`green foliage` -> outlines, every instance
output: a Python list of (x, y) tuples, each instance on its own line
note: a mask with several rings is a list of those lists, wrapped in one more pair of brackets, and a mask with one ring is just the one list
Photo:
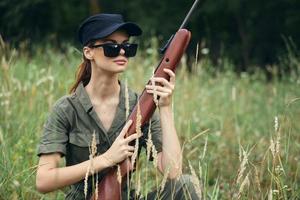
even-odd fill
[(283, 0), (277, 1), (260, 1), (256, 0), (252, 1), (233, 1), (223, 0), (218, 2), (208, 1), (206, 2), (201, 9), (203, 18), (205, 19), (204, 27), (208, 28), (208, 32), (209, 42), (211, 42), (212, 47), (217, 46), (217, 51), (220, 51), (220, 45), (223, 44), (224, 51), (219, 53), (229, 56), (229, 57), (236, 61), (241, 60), (244, 62), (240, 63), (246, 67), (252, 64), (259, 64), (259, 65), (277, 62), (277, 57), (283, 53), (284, 45), (282, 38), (282, 36), (292, 37), (296, 44), (300, 42), (297, 36), (299, 33), (299, 28), (295, 28), (287, 21), (299, 22), (300, 18), (294, 14), (295, 10), (299, 10), (299, 2), (294, 0), (288, 1)]
[(78, 22), (84, 19), (88, 12), (88, 4), (78, 0), (63, 1), (53, 0), (26, 0), (22, 1), (10, 0), (3, 0), (0, 4), (0, 24), (1, 28), (0, 33), (5, 39), (14, 42), (19, 42), (28, 39), (32, 42), (41, 42), (42, 39), (58, 39), (67, 38), (70, 40), (76, 38), (76, 31), (78, 26)]
[[(300, 22), (300, 1), (296, 0), (280, 0), (274, 1), (268, 0), (264, 1), (256, 0), (249, 1), (243, 0), (220, 0), (218, 1), (201, 1), (199, 7), (194, 13), (188, 26), (192, 31), (193, 35), (192, 39), (193, 41), (189, 51), (191, 56), (197, 43), (201, 43), (201, 48), (207, 48), (211, 51), (209, 55), (212, 60), (214, 65), (219, 65), (218, 60), (225, 56), (234, 62), (237, 69), (244, 71), (252, 66), (264, 66), (267, 64), (279, 63), (278, 59), (284, 53), (285, 45), (283, 37), (290, 38), (293, 40), (296, 46), (300, 46), (300, 29), (298, 25)], [(11, 0), (2, 0), (0, 3), (0, 34), (8, 41), (19, 43), (28, 38), (30, 42), (58, 41), (57, 46), (62, 40), (76, 41), (76, 31), (79, 24), (84, 18), (97, 11), (115, 13), (121, 13), (129, 20), (138, 22), (142, 27), (144, 31), (143, 40), (153, 36), (159, 37), (159, 41), (166, 41), (177, 29), (187, 13), (193, 2), (192, 0), (186, 1), (185, 0), (177, 1), (166, 0), (162, 1), (156, 0), (131, 1), (119, 0), (104, 1), (96, 0), (85, 1), (75, 0), (64, 1), (52, 0), (25, 0), (21, 1)]]
[[(185, 72), (186, 64), (184, 60), (177, 72), (176, 80), (176, 89), (174, 95), (174, 113), (177, 130), (183, 145), (184, 163), (184, 173), (190, 173), (189, 162), (199, 179), (203, 196), (210, 199), (265, 199), (271, 195), (276, 199), (296, 199), (300, 198), (299, 183), (299, 154), (300, 106), (299, 77), (278, 79), (268, 81), (262, 72), (258, 70), (252, 74), (243, 73), (239, 76), (232, 71), (233, 67), (228, 61), (222, 72), (212, 70), (211, 61), (203, 60), (196, 65), (193, 75)], [(0, 172), (0, 199), (63, 199), (64, 192), (60, 191), (45, 195), (39, 194), (35, 188), (35, 176), (37, 165), (36, 147), (38, 143), (47, 114), (56, 100), (67, 92), (74, 79), (74, 74), (82, 56), (71, 46), (66, 45), (63, 55), (49, 44), (44, 48), (36, 47), (34, 54), (30, 56), (25, 52), (11, 49), (7, 44), (2, 43), (1, 49), (1, 56), (0, 79), (2, 84), (0, 88)], [(157, 53), (151, 49), (131, 60), (128, 70), (122, 76), (123, 80), (127, 79), (129, 85), (137, 91), (141, 91), (142, 87), (151, 75), (153, 68), (157, 63)], [(135, 173), (148, 177), (140, 179), (143, 195), (154, 187), (159, 187), (161, 178), (153, 168), (152, 164), (146, 162), (144, 153), (139, 164), (141, 170)], [(276, 144), (279, 142), (279, 151), (272, 154), (272, 142)], [(274, 117), (278, 117), (279, 129), (274, 131)], [(241, 168), (243, 158), (247, 158), (243, 172)], [(157, 44), (155, 39), (150, 44)], [(135, 186), (139, 185), (134, 181)], [(237, 181), (239, 176), (241, 181)]]

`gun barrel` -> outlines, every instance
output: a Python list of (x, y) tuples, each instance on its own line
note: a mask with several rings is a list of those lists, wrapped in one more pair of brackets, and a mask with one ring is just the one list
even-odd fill
[(187, 23), (187, 22), (189, 19), (192, 13), (196, 7), (199, 2), (199, 0), (195, 0), (195, 1), (192, 6), (185, 18), (179, 29), (181, 29), (185, 27)]

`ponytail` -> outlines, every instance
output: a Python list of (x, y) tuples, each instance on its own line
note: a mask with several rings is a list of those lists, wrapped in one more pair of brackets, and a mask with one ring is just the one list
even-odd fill
[(90, 60), (88, 60), (83, 54), (83, 61), (79, 66), (76, 73), (76, 78), (75, 82), (71, 87), (70, 91), (68, 92), (72, 93), (75, 92), (76, 89), (81, 82), (82, 82), (85, 87), (89, 82), (91, 77), (91, 65)]

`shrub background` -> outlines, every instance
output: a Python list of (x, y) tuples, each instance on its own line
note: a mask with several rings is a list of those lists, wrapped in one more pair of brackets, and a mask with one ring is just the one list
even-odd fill
[[(222, 68), (224, 64), (219, 60), (225, 57), (235, 63), (234, 68), (238, 71), (243, 71), (258, 67), (263, 68), (267, 65), (278, 64), (282, 56), (286, 55), (286, 40), (291, 39), (297, 48), (300, 44), (300, 1), (296, 0), (254, 0), (250, 1), (242, 0), (221, 0), (215, 1), (201, 0), (199, 6), (194, 13), (188, 26), (193, 34), (192, 43), (189, 51), (190, 59), (194, 58), (194, 54), (197, 42), (201, 48), (209, 49), (209, 56), (215, 66)], [(0, 33), (4, 40), (14, 44), (32, 49), (32, 44), (37, 42), (43, 44), (48, 41), (61, 47), (61, 42), (71, 41), (78, 45), (76, 38), (76, 31), (80, 22), (89, 15), (100, 12), (121, 13), (129, 20), (137, 21), (144, 30), (143, 40), (147, 40), (151, 37), (157, 37), (159, 41), (166, 41), (178, 28), (194, 1), (195, 0), (180, 0), (176, 1), (168, 0), (161, 1), (157, 0), (130, 1), (120, 0), (103, 1), (99, 0), (70, 0), (66, 1), (52, 0), (2, 0), (0, 4)], [(285, 65), (280, 66), (285, 71), (290, 71), (289, 67)]]
[[(274, 79), (270, 80), (259, 69), (252, 73), (244, 72), (238, 76), (233, 70), (233, 65), (224, 58), (224, 71), (216, 71), (209, 59), (202, 59), (193, 65), (193, 74), (186, 72), (186, 57), (184, 57), (181, 64), (178, 68), (174, 98), (174, 114), (177, 130), (183, 147), (184, 163), (184, 173), (193, 173), (197, 179), (204, 199), (300, 199), (299, 181), (300, 113), (300, 104), (299, 77), (294, 73), (288, 76), (277, 78), (276, 71), (272, 71)], [(45, 120), (49, 111), (57, 99), (68, 92), (70, 86), (74, 80), (74, 75), (81, 58), (80, 52), (71, 45), (65, 45), (63, 54), (48, 43), (46, 47), (36, 47), (34, 53), (14, 49), (1, 42), (0, 93), (0, 199), (63, 199), (64, 190), (44, 195), (38, 193), (35, 188), (35, 175), (37, 167), (37, 161), (36, 150)], [(127, 80), (130, 87), (140, 92), (159, 60), (154, 41), (151, 48), (139, 53), (137, 57), (130, 61), (128, 71), (122, 75), (122, 80)], [(143, 195), (152, 188), (159, 187), (161, 178), (150, 163), (146, 163), (144, 153), (139, 163), (140, 170), (136, 171), (133, 186), (141, 185)], [(279, 128), (275, 130), (275, 118)]]

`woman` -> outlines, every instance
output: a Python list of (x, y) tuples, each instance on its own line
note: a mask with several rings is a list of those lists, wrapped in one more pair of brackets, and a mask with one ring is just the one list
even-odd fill
[[(79, 39), (83, 47), (83, 62), (79, 67), (76, 81), (71, 90), (71, 94), (63, 97), (57, 101), (46, 122), (38, 151), (39, 163), (36, 180), (37, 190), (43, 193), (53, 191), (66, 186), (72, 186), (66, 199), (84, 199), (84, 179), (90, 163), (89, 156), (89, 146), (95, 132), (98, 152), (93, 161), (93, 168), (99, 175), (99, 182), (105, 174), (107, 168), (114, 166), (133, 154), (135, 148), (128, 144), (139, 137), (141, 146), (145, 146), (148, 124), (144, 126), (142, 136), (134, 134), (126, 138), (124, 136), (131, 124), (131, 120), (126, 123), (125, 104), (125, 87), (119, 80), (119, 74), (126, 70), (129, 57), (135, 56), (137, 45), (129, 43), (129, 36), (139, 36), (142, 32), (136, 23), (124, 22), (121, 15), (111, 14), (99, 14), (87, 18), (81, 25), (79, 29)], [(157, 152), (158, 170), (163, 173), (168, 166), (168, 176), (171, 180), (167, 184), (164, 191), (159, 193), (154, 191), (147, 197), (154, 199), (160, 194), (165, 199), (172, 199), (171, 195), (176, 195), (175, 198), (182, 199), (184, 190), (188, 190), (189, 196), (196, 198), (194, 190), (187, 177), (181, 176), (182, 162), (181, 149), (172, 118), (171, 102), (175, 83), (175, 75), (171, 70), (165, 69), (166, 73), (170, 76), (170, 82), (162, 78), (152, 78), (162, 86), (146, 85), (147, 92), (151, 94), (155, 91), (160, 98), (158, 102), (159, 114), (152, 117), (151, 124), (152, 139)], [(129, 90), (129, 103), (131, 111), (137, 102), (138, 96)], [(62, 156), (65, 156), (66, 166), (60, 168), (59, 163)], [(92, 183), (88, 181), (88, 196), (90, 196)], [(127, 199), (126, 192), (127, 188), (123, 188), (123, 199)], [(182, 177), (176, 181), (176, 177)]]

